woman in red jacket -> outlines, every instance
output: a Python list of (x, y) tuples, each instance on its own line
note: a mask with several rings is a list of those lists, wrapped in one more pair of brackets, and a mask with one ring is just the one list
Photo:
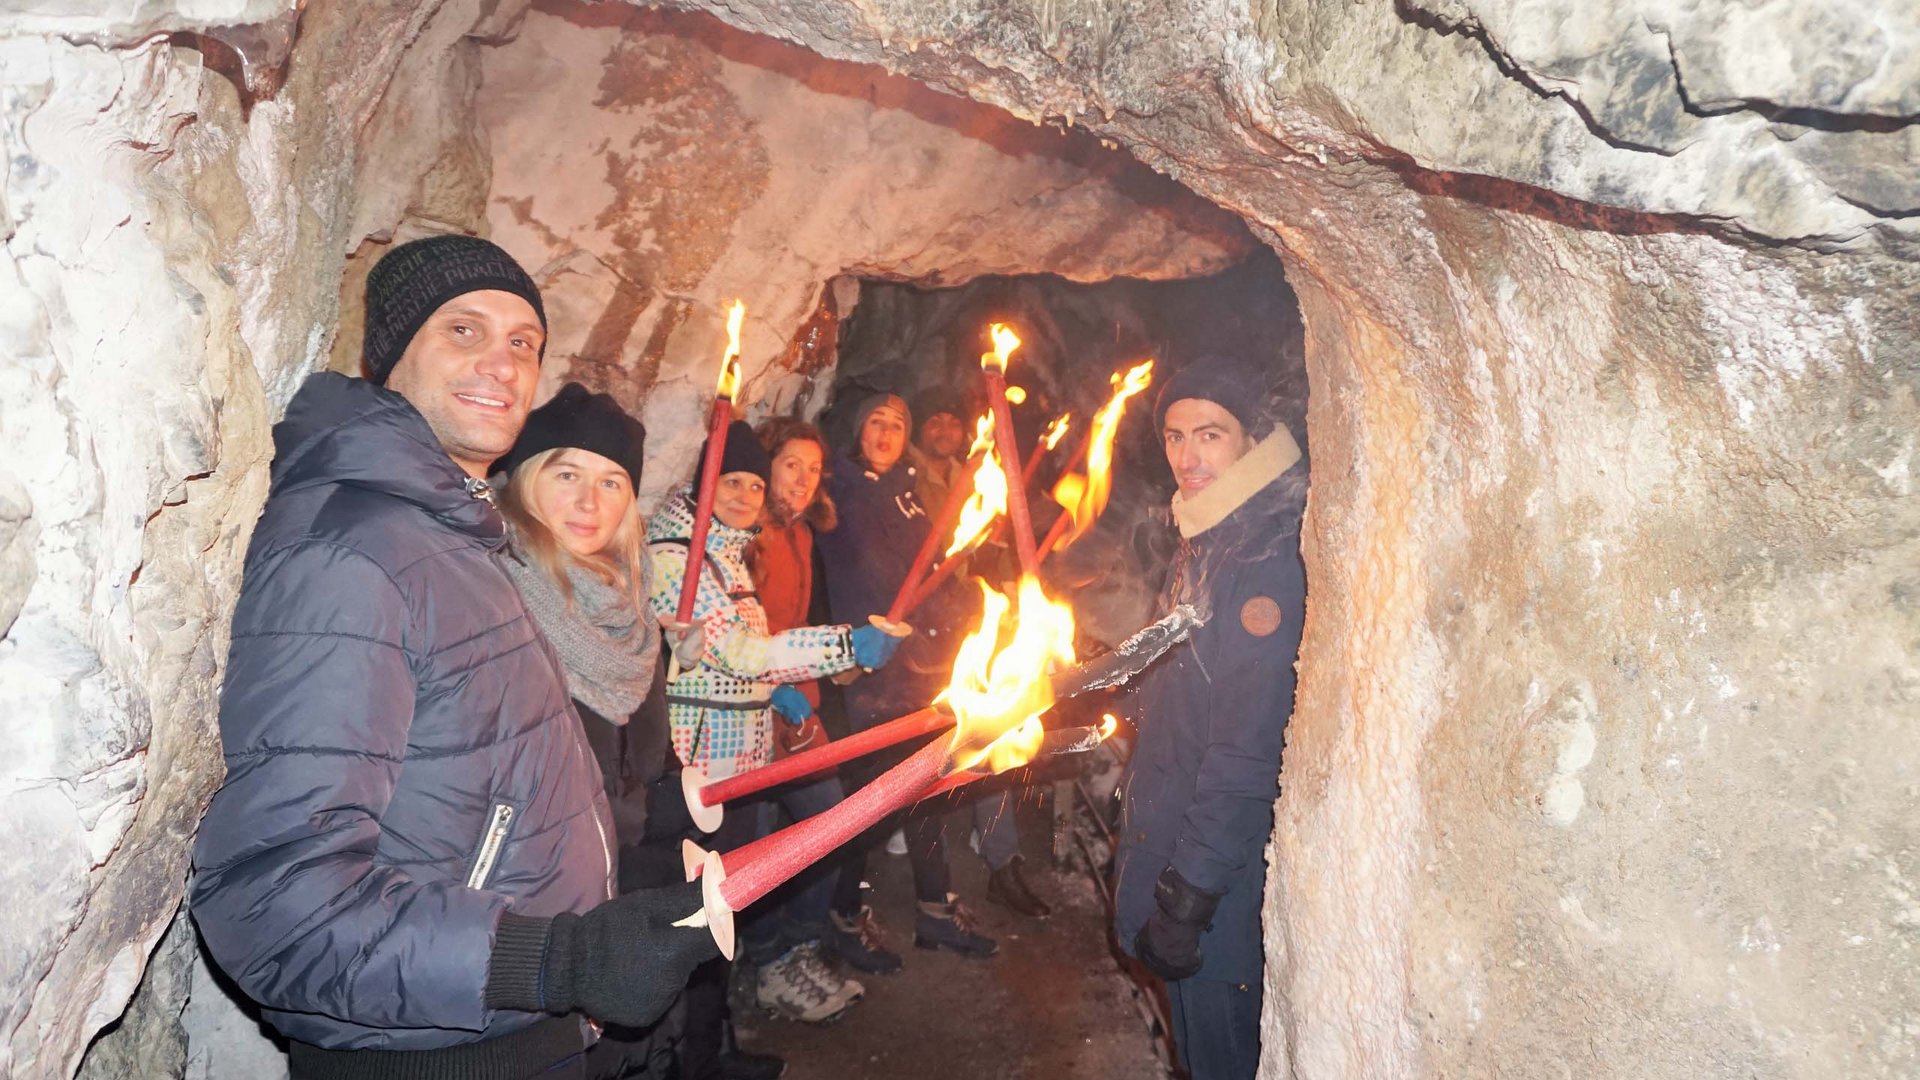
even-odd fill
[[(757, 535), (747, 551), (748, 566), (772, 633), (818, 621), (809, 617), (816, 594), (814, 531), (829, 532), (836, 526), (836, 511), (823, 485), (827, 446), (816, 426), (794, 418), (777, 417), (764, 422), (756, 432), (773, 461), (768, 495)], [(803, 936), (825, 917), (828, 937), (838, 955), (852, 967), (870, 974), (892, 974), (903, 966), (900, 957), (885, 947), (871, 910), (860, 901), (860, 868), (834, 860), (829, 871), (788, 904), (787, 920), (796, 925), (791, 936)], [(792, 708), (774, 707), (785, 724), (775, 724), (776, 756), (813, 747), (828, 741), (818, 714), (820, 695), (817, 683), (794, 684), (805, 700), (788, 698)], [(844, 795), (838, 778), (831, 777), (783, 789), (781, 803), (796, 820), (813, 816), (838, 803)]]

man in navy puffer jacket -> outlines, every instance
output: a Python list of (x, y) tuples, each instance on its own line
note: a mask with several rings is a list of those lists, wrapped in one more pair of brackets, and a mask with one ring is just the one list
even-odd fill
[(1299, 553), (1300, 522), (1306, 493), (1307, 463), (1290, 430), (1267, 409), (1259, 369), (1227, 358), (1202, 356), (1165, 383), (1155, 409), (1165, 451), (1179, 488), (1170, 506), (1181, 542), (1161, 604), (1192, 603), (1210, 614), (1205, 624), (1147, 671), (1138, 692), (1139, 738), (1125, 775), (1114, 897), (1116, 939), (1166, 984), (1179, 1063), (1193, 1080), (1250, 1080), (1257, 1072), (1264, 958), (1261, 912), (1286, 725), (1292, 710), (1307, 585)]
[(715, 953), (708, 931), (670, 926), (700, 906), (694, 885), (612, 898), (615, 844), (601, 782), (555, 656), (496, 560), (505, 532), (481, 476), (514, 441), (531, 405), (547, 328), (537, 288), (510, 256), (485, 240), (445, 235), (396, 247), (368, 276), (364, 381), (326, 372), (309, 378), (276, 428), (270, 495), (248, 550), (219, 715), (228, 775), (210, 805), (195, 846), (191, 909), (213, 957), (289, 1039), (293, 1077), (567, 1077), (593, 1035), (586, 1018), (644, 1025), (665, 1010), (695, 964)]

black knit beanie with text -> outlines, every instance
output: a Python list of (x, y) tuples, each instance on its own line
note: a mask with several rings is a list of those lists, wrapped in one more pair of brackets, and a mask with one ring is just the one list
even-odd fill
[(545, 334), (547, 323), (539, 290), (525, 270), (500, 246), (478, 237), (450, 234), (423, 238), (400, 245), (383, 256), (369, 274), (366, 282), (363, 360), (369, 380), (383, 385), (422, 325), (441, 306), (456, 297), (470, 292), (496, 290), (518, 295), (531, 305)]

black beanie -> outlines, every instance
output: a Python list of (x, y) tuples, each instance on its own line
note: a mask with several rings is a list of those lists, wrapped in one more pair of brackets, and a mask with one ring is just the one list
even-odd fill
[(363, 361), (370, 380), (383, 385), (422, 325), (441, 305), (462, 294), (485, 290), (499, 290), (523, 297), (533, 308), (545, 333), (547, 323), (540, 292), (531, 278), (509, 254), (488, 239), (448, 233), (410, 241), (391, 250), (374, 266), (366, 281)]
[(1199, 356), (1189, 362), (1164, 383), (1157, 397), (1154, 412), (1156, 433), (1164, 431), (1167, 411), (1175, 402), (1185, 399), (1205, 400), (1220, 406), (1236, 418), (1250, 437), (1260, 440), (1271, 433), (1275, 425), (1266, 402), (1267, 377), (1255, 367), (1238, 360), (1215, 354)]
[(561, 387), (551, 400), (531, 412), (516, 443), (496, 465), (509, 474), (538, 453), (559, 448), (577, 448), (598, 454), (625, 468), (636, 491), (640, 485), (644, 460), (645, 428), (606, 393), (593, 393), (579, 383), (570, 382)]
[[(738, 472), (752, 473), (770, 484), (771, 459), (767, 451), (761, 444), (750, 425), (745, 420), (734, 420), (728, 429), (720, 469), (720, 475)], [(704, 469), (711, 443), (710, 439), (703, 446), (693, 474), (696, 490)]]

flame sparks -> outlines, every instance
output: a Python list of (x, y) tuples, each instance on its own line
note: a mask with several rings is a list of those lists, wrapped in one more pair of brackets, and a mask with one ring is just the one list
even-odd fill
[(951, 544), (945, 553), (948, 558), (970, 547), (980, 539), (997, 516), (1005, 513), (1008, 494), (1007, 475), (1001, 466), (992, 435), (991, 413), (979, 418), (976, 424), (976, 435), (968, 457), (983, 456), (973, 478), (974, 490), (962, 508)]
[(1005, 395), (1008, 402), (1013, 405), (1023, 404), (1027, 399), (1027, 392), (1022, 386), (1008, 386)]
[(1104, 713), (1100, 730), (1100, 737), (1103, 742), (1111, 737), (1117, 728), (1119, 722), (1117, 717), (1111, 713)]
[(993, 773), (1024, 765), (1039, 751), (1044, 732), (1037, 718), (1054, 704), (1049, 665), (1070, 666), (1075, 662), (1072, 608), (1047, 598), (1038, 580), (1028, 574), (1019, 583), (1017, 605), (982, 581), (983, 609), (980, 626), (964, 640), (956, 656), (951, 683), (941, 697), (957, 718), (948, 765), (954, 769), (976, 768), (983, 760)]
[(727, 322), (728, 343), (722, 361), (717, 391), (719, 397), (732, 401), (736, 399), (742, 376), (739, 360), (740, 350), (740, 334), (744, 313), (744, 302), (736, 300), (730, 309)]
[(1052, 421), (1043, 434), (1041, 441), (1045, 448), (1049, 452), (1056, 448), (1060, 440), (1066, 435), (1071, 423), (1071, 413), (1063, 413)]
[(1093, 418), (1088, 448), (1086, 478), (1076, 498), (1070, 503), (1061, 498), (1063, 488), (1067, 487), (1064, 476), (1061, 485), (1056, 486), (1055, 495), (1072, 513), (1072, 526), (1057, 546), (1065, 548), (1086, 532), (1105, 508), (1111, 492), (1111, 477), (1114, 439), (1127, 402), (1150, 386), (1154, 361), (1146, 360), (1128, 370), (1124, 375), (1116, 374), (1110, 379), (1116, 388), (1113, 396)]
[(981, 355), (981, 363), (983, 368), (1003, 374), (1007, 371), (1009, 356), (1021, 343), (1020, 338), (1006, 324), (992, 323), (989, 329), (993, 352)]

